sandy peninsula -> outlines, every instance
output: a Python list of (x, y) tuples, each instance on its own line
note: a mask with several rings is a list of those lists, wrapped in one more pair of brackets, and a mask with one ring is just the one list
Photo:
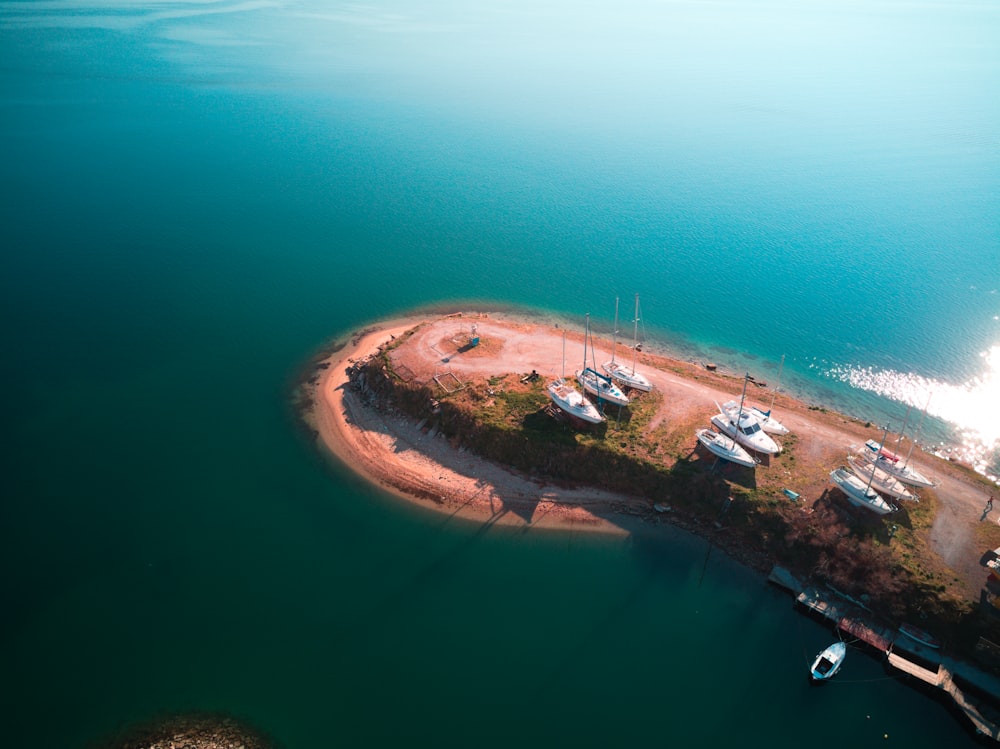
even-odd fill
[[(656, 498), (621, 495), (582, 486), (571, 486), (518, 472), (458, 448), (425, 424), (396, 410), (371, 407), (349, 382), (348, 370), (357, 363), (387, 348), (394, 368), (441, 389), (505, 375), (536, 372), (545, 380), (574, 372), (582, 360), (583, 332), (564, 329), (557, 322), (504, 313), (466, 313), (423, 315), (382, 322), (352, 336), (344, 345), (318, 362), (310, 382), (306, 418), (323, 446), (345, 465), (378, 486), (402, 498), (438, 512), (479, 522), (627, 534), (639, 523), (683, 523), (683, 518), (655, 510)], [(852, 512), (829, 482), (829, 471), (844, 463), (848, 450), (882, 434), (875, 426), (778, 393), (775, 397), (775, 412), (791, 431), (794, 459), (779, 458), (756, 467), (750, 480), (756, 494), (787, 502), (784, 487), (800, 495), (795, 510), (808, 514), (830, 503), (840, 512)], [(924, 497), (934, 508), (934, 520), (925, 544), (955, 576), (970, 599), (983, 587), (985, 572), (980, 563), (985, 546), (977, 533), (985, 520), (995, 526), (994, 517), (984, 517), (985, 487), (956, 465), (916, 449), (910, 462), (940, 483)], [(704, 363), (679, 360), (644, 352), (637, 354), (637, 363), (662, 396), (652, 425), (686, 447), (683, 459), (701, 466), (706, 473), (713, 469), (714, 458), (697, 445), (694, 430), (708, 425), (716, 403), (740, 397), (743, 378), (708, 370)], [(748, 392), (748, 402), (768, 406), (773, 392), (761, 386)], [(612, 340), (596, 340), (595, 360), (600, 363), (612, 357)], [(631, 361), (632, 351), (619, 341), (615, 355)], [(472, 332), (479, 336), (479, 346), (468, 346)], [(754, 566), (762, 568), (768, 561), (760, 558)]]

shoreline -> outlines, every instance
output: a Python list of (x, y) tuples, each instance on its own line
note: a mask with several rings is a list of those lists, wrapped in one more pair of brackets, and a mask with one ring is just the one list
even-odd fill
[(308, 425), (316, 430), (318, 444), (344, 465), (375, 486), (417, 506), (471, 522), (627, 536), (629, 531), (605, 516), (637, 505), (635, 498), (594, 489), (563, 486), (527, 477), (466, 451), (454, 449), (443, 437), (423, 431), (423, 425), (400, 413), (376, 411), (364, 404), (360, 396), (349, 387), (348, 367), (376, 353), (403, 334), (433, 317), (422, 314), (380, 322), (355, 335), (342, 347), (320, 360), (316, 366), (324, 371), (315, 387)]
[[(556, 340), (566, 348), (567, 330), (521, 317), (461, 312), (448, 315), (417, 314), (373, 324), (315, 361), (300, 401), (301, 417), (314, 431), (315, 445), (369, 483), (414, 506), (489, 528), (494, 525), (561, 533), (578, 532), (624, 538), (638, 532), (685, 532), (719, 550), (764, 583), (786, 587), (798, 578), (802, 592), (797, 595), (792, 584), (793, 607), (809, 614), (809, 596), (818, 601), (821, 589), (861, 607), (875, 618), (865, 621), (853, 616), (849, 625), (884, 634), (885, 613), (901, 610), (887, 599), (880, 614), (833, 587), (833, 578), (824, 574), (825, 586), (813, 579), (817, 569), (786, 569), (781, 555), (731, 526), (733, 496), (747, 488), (739, 481), (725, 480), (733, 493), (714, 523), (706, 521), (704, 509), (664, 507), (651, 499), (534, 477), (477, 455), (437, 433), (438, 424), (403, 413), (391, 400), (379, 400), (363, 379), (368, 359), (386, 352), (394, 373), (407, 372), (415, 382), (441, 385), (439, 366), (447, 364), (446, 374), (474, 389), (509, 383), (508, 375), (537, 371), (544, 382), (558, 375), (552, 352)], [(784, 480), (802, 491), (797, 500), (778, 510), (798, 517), (787, 529), (794, 534), (810, 524), (839, 523), (838, 540), (845, 525), (889, 530), (886, 545), (892, 545), (897, 525), (910, 517), (873, 518), (837, 507), (837, 490), (829, 489), (828, 462), (843, 455), (849, 443), (862, 444), (875, 427), (827, 409), (776, 395), (777, 414), (795, 436), (787, 438), (793, 456), (765, 462), (755, 468), (748, 504), (773, 503)], [(931, 553), (958, 585), (959, 594), (942, 592), (931, 607), (975, 616), (976, 607), (988, 608), (981, 553), (984, 540), (1000, 546), (1000, 526), (988, 523), (996, 541), (983, 531), (989, 508), (978, 517), (985, 485), (943, 458), (928, 453), (913, 463), (940, 481), (926, 501), (933, 523), (903, 540), (919, 554)], [(644, 353), (640, 363), (664, 396), (655, 417), (694, 442), (690, 416), (705, 422), (715, 396), (721, 399), (744, 379), (726, 373), (706, 372), (697, 364)], [(958, 688), (943, 687), (939, 675), (892, 653), (891, 643), (883, 656), (894, 670), (949, 692), (956, 709), (974, 730), (996, 738), (1000, 732)], [(967, 669), (963, 661), (941, 655), (946, 680), (959, 671), (966, 682), (1000, 699), (1000, 685), (977, 665)], [(938, 633), (969, 659), (970, 645), (959, 634), (960, 622), (944, 617)], [(692, 450), (687, 459), (699, 466), (694, 483), (715, 471)], [(792, 473), (804, 469), (814, 476), (808, 486), (795, 486)], [(460, 345), (471, 331), (483, 336), (483, 346)], [(869, 581), (864, 591), (877, 591), (880, 583)], [(834, 629), (845, 627), (846, 618), (833, 620)], [(610, 425), (602, 440), (615, 436)], [(910, 573), (913, 583), (927, 584)]]
[[(706, 538), (716, 529), (688, 521), (679, 513), (654, 513), (654, 500), (530, 476), (457, 447), (425, 423), (391, 408), (378, 410), (364, 404), (362, 395), (349, 385), (349, 367), (395, 344), (400, 336), (419, 327), (426, 332), (393, 350), (393, 357), (406, 348), (407, 362), (427, 379), (443, 365), (470, 380), (537, 369), (543, 379), (559, 375), (560, 339), (571, 350), (580, 345), (583, 333), (565, 329), (556, 318), (511, 312), (446, 312), (436, 309), (379, 321), (337, 343), (314, 360), (314, 376), (309, 380), (302, 417), (314, 431), (319, 448), (369, 483), (413, 505), (472, 522), (627, 535), (633, 522), (665, 522)], [(758, 467), (752, 490), (789, 486), (813, 506), (831, 492), (827, 473), (843, 460), (847, 449), (874, 435), (874, 426), (779, 393), (775, 404), (780, 416), (799, 437), (797, 465)], [(913, 463), (925, 466), (933, 461), (932, 473), (945, 479), (938, 493), (946, 498), (944, 511), (937, 512), (929, 544), (965, 583), (965, 592), (972, 597), (984, 576), (975, 547), (975, 521), (984, 501), (981, 485), (944, 459), (926, 453)], [(642, 352), (643, 366), (655, 366), (656, 388), (669, 396), (655, 423), (706, 426), (715, 400), (738, 397), (742, 380), (729, 373), (706, 371), (705, 365)], [(467, 331), (473, 323), (481, 325), (485, 340), (497, 344), (462, 353), (437, 330)], [(770, 399), (772, 390), (754, 388), (747, 401)], [(812, 468), (807, 484), (799, 484), (793, 472), (808, 466)], [(747, 565), (766, 575), (770, 561), (762, 558)], [(598, 347), (611, 346), (608, 341), (597, 340)], [(692, 446), (689, 460), (698, 458)]]

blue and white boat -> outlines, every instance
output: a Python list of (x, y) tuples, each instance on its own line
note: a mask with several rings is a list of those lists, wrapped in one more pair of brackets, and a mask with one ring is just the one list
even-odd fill
[(601, 401), (612, 403), (621, 406), (629, 405), (629, 399), (610, 377), (601, 374), (587, 364), (588, 347), (593, 348), (590, 340), (589, 321), (589, 313), (586, 317), (586, 324), (584, 346), (583, 368), (576, 372), (577, 381), (586, 393)]
[(847, 647), (844, 642), (839, 641), (827, 647), (817, 655), (810, 669), (811, 678), (815, 681), (825, 681), (831, 679), (840, 669), (846, 657)]

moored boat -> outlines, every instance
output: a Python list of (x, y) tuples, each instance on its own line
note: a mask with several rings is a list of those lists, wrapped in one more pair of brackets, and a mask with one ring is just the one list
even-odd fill
[(907, 623), (899, 624), (898, 631), (902, 634), (923, 646), (934, 649), (940, 649), (941, 643), (939, 640), (923, 630), (913, 625)]
[(696, 435), (700, 443), (719, 458), (748, 467), (754, 467), (757, 462), (748, 452), (731, 438), (706, 428), (697, 430)]
[(840, 669), (846, 657), (847, 649), (845, 642), (839, 641), (827, 647), (817, 655), (810, 669), (811, 678), (815, 681), (826, 681), (833, 677)]
[(864, 481), (845, 467), (841, 466), (831, 472), (830, 476), (831, 480), (845, 495), (851, 504), (867, 509), (879, 515), (887, 515), (895, 510), (894, 506), (890, 504)]

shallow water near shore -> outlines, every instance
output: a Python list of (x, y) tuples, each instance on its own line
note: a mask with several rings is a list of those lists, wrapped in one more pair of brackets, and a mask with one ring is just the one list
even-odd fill
[(353, 330), (424, 305), (488, 309), (511, 305), (610, 331), (616, 296), (630, 322), (633, 294), (640, 293), (646, 344), (774, 381), (783, 354), (785, 390), (895, 428), (931, 394), (926, 440), (977, 445), (988, 469), (995, 424), (1000, 310), (996, 223), (1000, 157), (996, 96), (1000, 15), (994, 6), (838, 5), (628, 3), (614, 14), (551, 2), (470, 7), (386, 2), (335, 7), (306, 3), (7, 4), (0, 6), (0, 168), (5, 183), (0, 288), (6, 439), (0, 563), (8, 604), (0, 625), (6, 744), (57, 749), (81, 747), (164, 712), (220, 710), (248, 720), (288, 748), (411, 743), (417, 745), (786, 745), (806, 738), (815, 746), (959, 745), (972, 739), (943, 706), (886, 675), (878, 661), (853, 651), (834, 683), (811, 688), (807, 663), (835, 635), (792, 609), (790, 600), (698, 538), (650, 527), (624, 539), (479, 527), (408, 507), (374, 490), (314, 450), (290, 405), (290, 395), (310, 357)]

